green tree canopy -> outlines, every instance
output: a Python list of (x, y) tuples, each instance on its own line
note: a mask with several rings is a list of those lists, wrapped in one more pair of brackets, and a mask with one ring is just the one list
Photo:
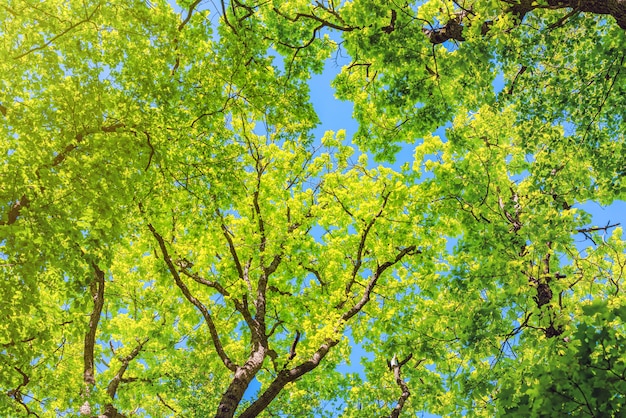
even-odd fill
[[(626, 197), (626, 4), (623, 0), (327, 1), (178, 1), (5, 1), (0, 7), (0, 179), (0, 416), (216, 416), (412, 416), (424, 412), (445, 416), (621, 416), (626, 409), (626, 300), (623, 289), (626, 245), (619, 222), (597, 226), (582, 205), (591, 201), (605, 206)], [(319, 121), (309, 95), (309, 77), (344, 59), (332, 84), (337, 97), (352, 103), (359, 130), (350, 138), (343, 130), (315, 135)], [(414, 160), (397, 169), (376, 162), (392, 161), (403, 143), (415, 144)], [(356, 355), (361, 361), (344, 370)]]

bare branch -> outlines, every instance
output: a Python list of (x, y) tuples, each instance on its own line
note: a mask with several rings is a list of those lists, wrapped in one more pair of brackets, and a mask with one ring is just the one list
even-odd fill
[(613, 224), (607, 224), (606, 226), (602, 227), (594, 227), (578, 229), (577, 228), (576, 232), (585, 234), (591, 232), (599, 231), (603, 231), (607, 232), (609, 228), (620, 226), (620, 223), (617, 223)]

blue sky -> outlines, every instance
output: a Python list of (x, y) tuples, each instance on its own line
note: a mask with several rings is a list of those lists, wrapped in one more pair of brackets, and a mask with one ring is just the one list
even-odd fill
[[(313, 74), (309, 82), (312, 102), (321, 122), (315, 131), (317, 139), (322, 137), (325, 131), (330, 130), (337, 131), (345, 128), (348, 141), (357, 130), (357, 123), (352, 117), (353, 108), (352, 103), (336, 99), (331, 83), (334, 78), (341, 70), (340, 66), (350, 62), (345, 56), (336, 61), (332, 58), (328, 60), (322, 74)], [(604, 226), (610, 223), (626, 223), (626, 201), (616, 201), (612, 205), (604, 207), (597, 203), (591, 202), (575, 205), (588, 212), (592, 215), (592, 224), (596, 226)], [(384, 164), (397, 169), (404, 163), (413, 161), (413, 154), (415, 147), (419, 142), (419, 137), (415, 144), (401, 144), (402, 150), (396, 155), (396, 161), (392, 164)], [(494, 82), (494, 90), (499, 91), (504, 87), (504, 80), (502, 75), (498, 75)], [(445, 128), (439, 128), (435, 134), (445, 138)], [(373, 162), (373, 157), (369, 160)]]
[[(319, 75), (313, 74), (310, 80), (311, 99), (321, 122), (320, 126), (316, 129), (316, 138), (321, 138), (326, 130), (338, 131), (345, 128), (348, 141), (357, 130), (357, 123), (352, 117), (353, 106), (350, 102), (340, 101), (335, 98), (331, 83), (334, 78), (341, 69), (340, 66), (348, 63), (347, 58), (335, 60), (331, 58), (327, 62), (323, 73)], [(626, 222), (626, 201), (617, 201), (606, 208), (597, 203), (591, 202), (575, 205), (592, 214), (592, 225), (599, 226)], [(353, 346), (350, 365), (345, 364), (340, 366), (339, 370), (343, 372), (362, 372), (363, 368), (360, 364), (361, 357), (371, 356), (359, 346)], [(412, 163), (414, 149), (420, 142), (418, 138), (415, 144), (402, 144), (402, 149), (398, 154), (393, 164), (385, 164), (397, 169), (405, 162)], [(502, 75), (498, 75), (494, 82), (494, 88), (496, 92), (503, 88), (504, 82)], [(578, 238), (581, 250), (591, 244), (580, 234)], [(445, 137), (445, 129), (441, 128), (435, 133), (443, 138)], [(434, 417), (437, 415), (427, 414), (418, 414), (424, 417)], [(369, 162), (374, 162), (372, 157)]]
[[(352, 117), (353, 108), (351, 103), (337, 100), (330, 83), (341, 69), (341, 65), (349, 64), (349, 59), (345, 57), (337, 57), (333, 56), (327, 62), (322, 74), (313, 74), (309, 82), (311, 98), (313, 104), (321, 122), (315, 132), (315, 137), (319, 140), (327, 130), (337, 131), (344, 129), (348, 140), (353, 136), (357, 129), (357, 123)], [(592, 202), (576, 205), (592, 214), (592, 225), (601, 226), (626, 221), (626, 202), (618, 201), (607, 208)], [(367, 357), (369, 354), (356, 345), (352, 352), (350, 365), (343, 365), (338, 369), (344, 372), (362, 372), (360, 361), (361, 357)], [(395, 164), (385, 164), (397, 169), (404, 163), (413, 161), (413, 152), (416, 144), (402, 144), (402, 149), (396, 157)], [(253, 399), (259, 388), (258, 382), (255, 380), (248, 389), (245, 398)], [(498, 75), (493, 87), (497, 91), (503, 88), (503, 76)], [(442, 128), (437, 131), (438, 136), (444, 137), (446, 131)], [(586, 246), (583, 242), (583, 237), (580, 235), (581, 245)], [(276, 63), (280, 68), (281, 60), (277, 59)], [(435, 415), (419, 415), (431, 417)], [(369, 159), (373, 164), (373, 158)], [(415, 143), (419, 143), (419, 138)]]

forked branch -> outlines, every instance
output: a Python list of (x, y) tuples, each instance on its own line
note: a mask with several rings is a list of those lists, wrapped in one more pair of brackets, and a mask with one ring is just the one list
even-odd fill
[(208, 326), (212, 341), (218, 355), (225, 366), (232, 371), (236, 371), (238, 367), (230, 358), (226, 353), (221, 343), (217, 329), (210, 313), (204, 304), (191, 294), (190, 290), (182, 280), (178, 271), (168, 252), (164, 239), (162, 237), (150, 223), (147, 226), (157, 241), (161, 251), (164, 260), (177, 286), (182, 292), (186, 299), (196, 307), (200, 311)]
[(403, 409), (406, 402), (410, 395), (407, 383), (402, 379), (401, 374), (401, 368), (412, 358), (412, 354), (409, 354), (406, 358), (397, 364), (392, 367), (395, 379), (397, 385), (401, 388), (402, 392), (395, 407), (393, 409), (390, 415), (390, 418), (398, 418)]

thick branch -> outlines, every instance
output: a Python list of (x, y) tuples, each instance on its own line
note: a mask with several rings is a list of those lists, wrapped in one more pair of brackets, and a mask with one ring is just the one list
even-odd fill
[(94, 279), (91, 283), (90, 290), (94, 305), (89, 320), (87, 333), (85, 334), (83, 359), (84, 363), (84, 375), (83, 380), (85, 384), (87, 393), (95, 384), (95, 377), (94, 354), (96, 334), (99, 321), (104, 303), (105, 273), (95, 263), (91, 263), (95, 273)]
[(309, 360), (291, 369), (284, 369), (279, 372), (277, 376), (268, 387), (238, 418), (252, 418), (258, 416), (272, 401), (283, 389), (287, 384), (294, 381), (300, 377), (316, 368), (320, 363), (323, 358), (327, 355), (330, 349), (339, 343), (340, 339), (328, 339), (311, 357)]
[(93, 134), (102, 132), (106, 133), (111, 132), (116, 132), (120, 128), (125, 127), (125, 124), (120, 122), (112, 125), (104, 126), (97, 128), (93, 128), (87, 129), (82, 132), (78, 133), (75, 138), (75, 142), (70, 144), (66, 146), (64, 150), (59, 153), (54, 159), (51, 166), (56, 166), (62, 163), (73, 150), (77, 148), (80, 143), (84, 140), (85, 136)]
[(431, 43), (435, 45), (443, 43), (451, 39), (458, 41), (466, 41), (462, 34), (464, 27), (460, 23), (460, 19), (455, 18), (449, 21), (442, 27), (433, 29), (423, 28), (422, 30), (424, 34), (428, 37)]
[(626, 0), (586, 0), (582, 1), (578, 0), (548, 0), (549, 8), (570, 8), (575, 9), (581, 12), (586, 12), (603, 15), (611, 15), (616, 19), (617, 23), (622, 29), (626, 30)]
[(388, 261), (379, 266), (370, 279), (360, 300), (351, 308), (342, 315), (342, 320), (347, 321), (361, 310), (369, 300), (372, 292), (382, 274), (389, 268), (401, 261), (406, 255), (413, 254), (419, 254), (420, 252), (415, 245), (412, 245), (403, 249), (398, 253), (393, 261)]
[[(560, 9), (571, 9), (573, 10), (556, 23), (548, 28), (550, 30), (560, 26), (570, 17), (574, 14), (580, 12), (585, 12), (600, 15), (611, 15), (616, 21), (619, 27), (626, 30), (626, 0), (548, 0), (548, 6), (542, 5), (530, 0), (520, 0), (518, 4), (512, 1), (505, 1), (511, 6), (505, 11), (515, 16), (518, 23), (521, 22), (526, 14), (538, 8), (547, 8), (555, 10)], [(451, 19), (442, 26), (438, 28), (423, 28), (422, 31), (434, 45), (443, 43), (449, 40), (464, 41), (463, 32), (465, 27), (462, 23), (463, 17), (467, 16), (467, 11), (464, 10)], [(482, 25), (482, 32), (484, 36), (491, 28), (493, 21), (485, 21)]]
[(7, 218), (7, 221), (0, 220), (0, 225), (10, 225), (16, 222), (20, 214), (22, 209), (30, 205), (30, 201), (26, 195), (24, 194), (19, 200), (15, 201), (9, 210)]
[(118, 359), (122, 363), (115, 376), (111, 380), (107, 388), (107, 393), (111, 399), (114, 399), (119, 385), (128, 366), (133, 359), (138, 355), (149, 338), (145, 338), (144, 340), (140, 342), (138, 340), (138, 345), (132, 350), (130, 354), (125, 357)]
[(213, 344), (219, 356), (223, 363), (230, 371), (237, 371), (237, 366), (229, 357), (224, 350), (218, 335), (217, 329), (207, 308), (196, 298), (192, 295), (188, 288), (182, 280), (169, 254), (163, 238), (150, 223), (148, 227), (159, 244), (163, 258), (176, 284), (182, 292), (186, 299), (196, 307), (201, 312), (209, 329)]
[(396, 383), (401, 389), (402, 391), (397, 404), (392, 411), (389, 418), (398, 418), (410, 394), (407, 383), (401, 378), (401, 368), (412, 358), (412, 354), (411, 354), (398, 364), (393, 366), (393, 370)]
[(194, 10), (201, 1), (202, 0), (195, 0), (189, 7), (187, 11), (187, 15), (185, 18), (178, 27), (178, 31), (181, 31), (184, 27), (189, 21), (190, 20)]
[(16, 388), (11, 390), (7, 392), (7, 396), (11, 397), (21, 405), (26, 411), (26, 415), (33, 415), (39, 418), (39, 415), (29, 409), (27, 403), (23, 399), (21, 389), (27, 385), (30, 381), (30, 377), (19, 368), (13, 365), (14, 370), (16, 370), (22, 377), (22, 382)]
[[(240, 418), (250, 418), (255, 417), (265, 409), (287, 384), (294, 381), (300, 377), (316, 368), (331, 349), (339, 343), (340, 339), (328, 338), (308, 360), (293, 368), (281, 370), (278, 375), (256, 401), (245, 410), (240, 416)], [(362, 309), (369, 300), (370, 295), (380, 277), (386, 270), (402, 260), (406, 255), (419, 253), (415, 245), (400, 250), (393, 261), (388, 261), (379, 266), (371, 278), (361, 299), (351, 308), (342, 315), (342, 321), (347, 321)], [(295, 343), (292, 350), (295, 354)]]

